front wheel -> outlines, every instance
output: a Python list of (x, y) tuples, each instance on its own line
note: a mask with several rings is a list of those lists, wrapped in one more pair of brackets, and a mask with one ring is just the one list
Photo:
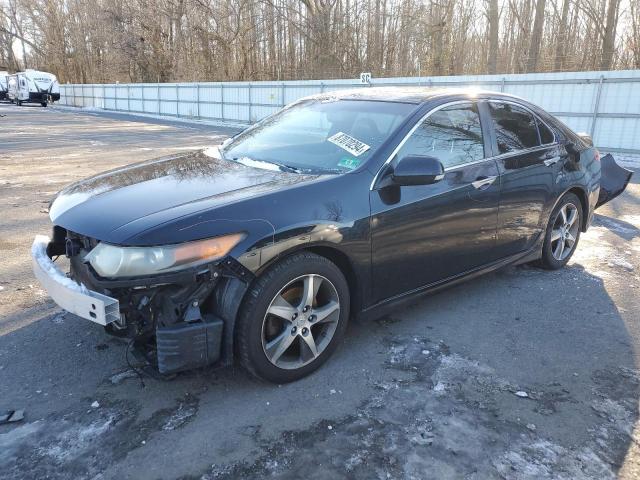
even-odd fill
[(236, 330), (236, 346), (242, 365), (255, 376), (276, 383), (286, 383), (302, 378), (319, 368), (333, 352), (344, 335), (349, 315), (349, 290), (348, 285), (340, 269), (328, 259), (308, 252), (292, 255), (272, 267), (256, 280), (247, 293), (239, 315)]
[(569, 260), (575, 251), (580, 237), (580, 227), (582, 223), (582, 207), (579, 199), (574, 193), (567, 193), (560, 200), (552, 212), (547, 226), (541, 260), (538, 262), (541, 267), (552, 270), (562, 268)]

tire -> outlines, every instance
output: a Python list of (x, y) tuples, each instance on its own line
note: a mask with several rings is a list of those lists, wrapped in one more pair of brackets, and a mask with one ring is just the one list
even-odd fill
[[(549, 270), (556, 270), (565, 266), (572, 256), (576, 249), (579, 241), (583, 216), (582, 205), (579, 198), (574, 193), (567, 193), (560, 200), (550, 215), (545, 234), (545, 238), (541, 257), (536, 265)], [(568, 221), (563, 221), (566, 216)], [(573, 217), (573, 212), (575, 212), (575, 217)], [(570, 223), (569, 227), (566, 226)]]
[[(309, 252), (301, 252), (287, 257), (267, 270), (253, 282), (246, 294), (237, 321), (235, 333), (236, 352), (243, 367), (256, 377), (279, 384), (295, 381), (315, 371), (329, 358), (343, 338), (349, 316), (350, 295), (347, 281), (338, 267), (326, 258)], [(314, 287), (317, 292), (307, 311), (302, 300), (307, 291), (314, 291)]]
[(16, 101), (17, 106), (22, 106), (22, 101), (18, 100), (17, 99), (17, 103)]
[(41, 102), (41, 106), (46, 108), (47, 106), (47, 102)]

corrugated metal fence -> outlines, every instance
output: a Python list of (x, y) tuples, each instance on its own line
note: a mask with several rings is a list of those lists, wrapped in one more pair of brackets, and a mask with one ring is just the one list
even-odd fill
[(373, 78), (369, 84), (361, 84), (359, 79), (310, 81), (144, 84), (105, 84), (61, 85), (61, 103), (71, 106), (96, 108), (115, 111), (242, 123), (252, 123), (273, 113), (283, 106), (307, 95), (350, 88), (366, 88), (370, 86), (415, 85), (430, 87), (475, 87), (518, 95), (544, 108), (558, 117), (575, 130), (590, 133), (596, 144), (604, 151), (640, 153), (640, 70), (626, 71), (592, 72), (433, 77)]

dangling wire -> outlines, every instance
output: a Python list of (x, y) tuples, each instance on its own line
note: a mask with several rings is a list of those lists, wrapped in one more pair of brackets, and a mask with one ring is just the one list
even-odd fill
[(125, 359), (127, 364), (129, 368), (135, 372), (139, 379), (141, 384), (142, 388), (146, 388), (143, 378), (143, 371), (136, 366), (131, 363), (129, 357), (129, 351), (133, 344), (134, 340), (132, 337), (128, 343), (125, 352)]

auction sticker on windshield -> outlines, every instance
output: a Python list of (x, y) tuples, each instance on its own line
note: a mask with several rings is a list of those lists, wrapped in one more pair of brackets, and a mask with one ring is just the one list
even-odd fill
[(339, 167), (348, 168), (346, 169), (352, 170), (356, 168), (360, 165), (360, 160), (346, 156), (342, 157), (338, 164)]
[(343, 132), (339, 132), (327, 139), (331, 142), (350, 153), (356, 157), (367, 151), (370, 147), (370, 146)]

